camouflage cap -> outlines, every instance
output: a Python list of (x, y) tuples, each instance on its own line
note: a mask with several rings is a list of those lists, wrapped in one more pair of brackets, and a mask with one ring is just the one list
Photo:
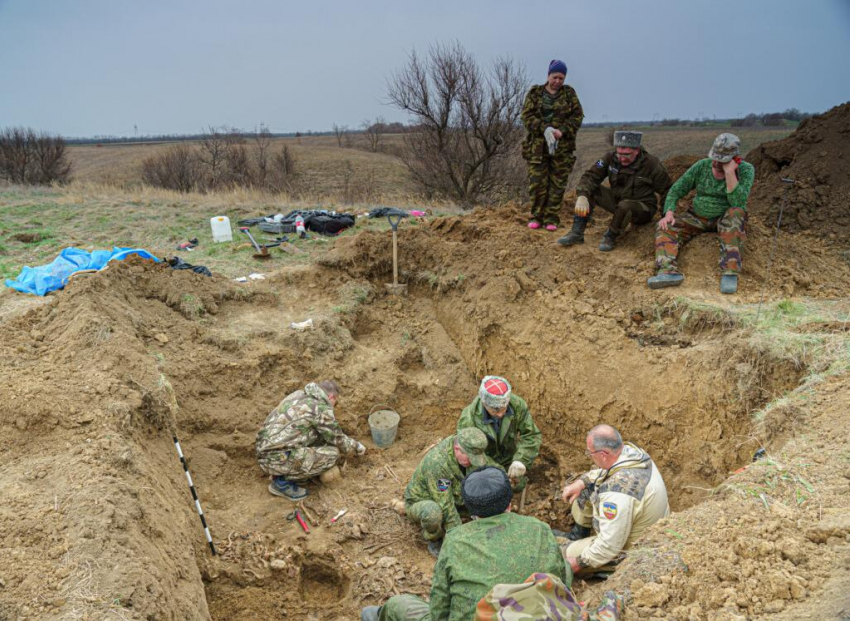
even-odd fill
[(456, 436), (457, 443), (469, 458), (472, 466), (477, 468), (486, 464), (485, 453), (488, 443), (486, 435), (478, 429), (473, 427), (470, 427), (459, 430)]
[(739, 155), (740, 149), (740, 140), (736, 135), (729, 133), (721, 133), (715, 140), (708, 154), (710, 159), (723, 163), (731, 161), (734, 157)]
[(641, 146), (642, 132), (632, 131), (616, 131), (614, 133), (613, 146), (617, 147), (638, 148)]

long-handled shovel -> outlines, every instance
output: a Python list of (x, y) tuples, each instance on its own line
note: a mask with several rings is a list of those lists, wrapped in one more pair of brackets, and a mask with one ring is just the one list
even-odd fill
[(401, 213), (391, 213), (386, 216), (392, 228), (393, 258), (393, 283), (388, 283), (385, 285), (392, 295), (402, 295), (407, 293), (407, 284), (398, 284), (398, 247), (397, 236), (398, 226), (402, 218), (408, 214)]

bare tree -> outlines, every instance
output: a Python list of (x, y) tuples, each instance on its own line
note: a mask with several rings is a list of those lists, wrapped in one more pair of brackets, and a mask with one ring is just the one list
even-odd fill
[(71, 165), (67, 158), (65, 141), (59, 136), (54, 136), (27, 128), (5, 128), (0, 134), (0, 177), (13, 183), (28, 184), (47, 184), (55, 182), (64, 183), (70, 180)]
[(167, 148), (166, 152), (146, 158), (142, 163), (142, 178), (145, 183), (154, 186), (184, 192), (188, 192), (198, 189), (203, 189), (204, 181), (204, 172), (199, 164), (198, 150), (182, 144)]
[(382, 116), (378, 116), (373, 122), (367, 119), (361, 123), (361, 127), (366, 138), (369, 150), (376, 153), (380, 150), (383, 137), (385, 133), (386, 124), (385, 120)]
[(297, 175), (296, 168), (296, 161), (294, 156), (287, 145), (285, 143), (275, 155), (272, 162), (272, 167), (273, 179), (272, 186), (279, 191), (286, 190), (290, 192), (294, 192), (294, 183)]
[(218, 188), (226, 174), (225, 166), (229, 144), (227, 138), (228, 129), (226, 127), (218, 128), (209, 126), (206, 134), (201, 138), (197, 158), (200, 163), (206, 167), (207, 179), (207, 185), (212, 189)]
[(507, 58), (497, 59), (485, 73), (459, 42), (449, 45), (433, 45), (424, 59), (412, 51), (406, 65), (388, 80), (388, 95), (392, 104), (408, 113), (415, 128), (404, 136), (405, 148), (401, 157), (413, 178), (427, 194), (458, 200), (463, 205), (470, 206), (482, 198), (494, 196), (505, 190), (506, 169), (514, 167), (512, 156), (522, 140), (520, 116), (529, 81), (524, 67)]
[(262, 187), (266, 186), (269, 170), (269, 159), (272, 136), (268, 129), (263, 126), (260, 129), (254, 136), (254, 160), (256, 168), (256, 184)]
[(348, 125), (339, 125), (334, 123), (332, 127), (333, 131), (338, 143), (338, 147), (350, 146), (350, 131)]

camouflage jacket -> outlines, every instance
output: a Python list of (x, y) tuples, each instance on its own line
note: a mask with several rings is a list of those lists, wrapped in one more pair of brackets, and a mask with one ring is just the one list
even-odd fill
[[(562, 135), (555, 152), (555, 158), (572, 157), (576, 146), (576, 135), (583, 121), (583, 111), (575, 90), (571, 86), (564, 84), (560, 90), (554, 104), (554, 114), (551, 126), (561, 131)], [(545, 85), (535, 85), (529, 91), (525, 99), (521, 117), (527, 133), (522, 149), (523, 158), (531, 162), (538, 162), (549, 156), (544, 135), (546, 127), (543, 119), (542, 102)]]
[(587, 610), (577, 601), (573, 593), (555, 576), (543, 573), (536, 573), (521, 584), (496, 584), (477, 605), (473, 621), (535, 621), (545, 619), (557, 619), (561, 621), (618, 621), (623, 607), (623, 598), (610, 591), (605, 593), (599, 606), (594, 610)]
[(556, 577), (567, 587), (571, 586), (573, 574), (565, 562), (549, 526), (534, 518), (513, 513), (503, 513), (495, 516), (474, 520), (455, 529), (447, 534), (434, 569), (430, 599), (431, 618), (436, 621), (468, 621), (473, 618), (477, 604), (494, 585), (521, 583), (534, 573), (547, 573)]
[(310, 383), (302, 390), (296, 391), (286, 396), (281, 402), (268, 416), (256, 439), (256, 452), (258, 456), (271, 451), (283, 451), (301, 447), (313, 446), (320, 443), (334, 445), (344, 453), (355, 452), (357, 442), (345, 435), (335, 417), (328, 395), (315, 383)]
[[(455, 436), (453, 435), (444, 439), (426, 454), (414, 472), (404, 494), (406, 504), (427, 500), (435, 501), (442, 510), (444, 527), (446, 531), (461, 525), (461, 519), (457, 507), (463, 507), (461, 484), (467, 473), (465, 468), (458, 463), (453, 450)], [(501, 466), (488, 457), (487, 465)]]
[[(582, 175), (576, 190), (578, 196), (591, 197), (605, 179), (608, 179), (616, 201), (627, 200), (634, 200), (653, 206), (653, 211), (657, 208), (659, 200), (662, 206), (672, 183), (666, 169), (658, 158), (648, 153), (641, 147), (639, 156), (630, 166), (622, 167), (616, 155), (616, 150), (610, 151), (597, 161)], [(656, 200), (656, 194), (661, 198)]]
[(463, 410), (457, 425), (458, 431), (467, 427), (474, 427), (484, 432), (488, 439), (487, 455), (505, 468), (509, 467), (512, 461), (521, 461), (528, 469), (539, 453), (542, 440), (540, 431), (534, 422), (525, 401), (520, 397), (512, 393), (508, 410), (501, 421), (500, 428), (497, 435), (494, 425), (485, 421), (485, 410), (478, 397)]
[(593, 542), (578, 558), (578, 564), (582, 567), (602, 567), (613, 560), (651, 525), (670, 513), (666, 487), (659, 471), (647, 453), (632, 444), (626, 443), (617, 462), (609, 470), (595, 469), (581, 476), (590, 491), (589, 498), (593, 506), (593, 527), (597, 534)]
[(671, 187), (663, 207), (663, 212), (675, 211), (678, 200), (683, 199), (691, 190), (696, 189), (692, 210), (699, 216), (706, 218), (722, 217), (730, 207), (737, 207), (746, 210), (748, 197), (754, 181), (755, 170), (753, 165), (747, 162), (741, 162), (737, 169), (739, 183), (733, 192), (727, 192), (725, 179), (715, 179), (712, 170), (712, 159), (705, 158), (692, 165)]

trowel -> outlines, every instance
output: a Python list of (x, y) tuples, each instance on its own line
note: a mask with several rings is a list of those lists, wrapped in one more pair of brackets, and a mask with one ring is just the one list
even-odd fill
[(246, 234), (251, 242), (256, 252), (253, 257), (257, 259), (267, 259), (271, 258), (266, 245), (260, 246), (257, 242), (252, 235), (250, 231), (247, 227), (241, 227), (240, 231)]
[(407, 213), (397, 210), (395, 212), (386, 214), (392, 230), (393, 264), (393, 282), (385, 284), (390, 293), (394, 295), (406, 295), (407, 291), (407, 284), (398, 284), (398, 244), (397, 237), (398, 225), (403, 217), (407, 217)]

